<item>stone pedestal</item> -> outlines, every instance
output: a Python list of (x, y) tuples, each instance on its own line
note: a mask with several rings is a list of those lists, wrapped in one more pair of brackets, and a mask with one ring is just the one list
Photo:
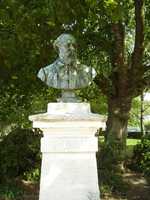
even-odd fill
[(90, 113), (90, 105), (87, 103), (49, 103), (47, 113), (30, 116), (29, 118), (33, 123), (33, 128), (40, 128), (43, 132), (44, 137), (41, 140), (42, 164), (41, 170), (40, 193), (39, 200), (98, 200), (100, 199), (98, 183), (97, 170), (96, 158), (95, 154), (98, 149), (98, 144), (97, 137), (94, 136), (98, 129), (104, 125), (104, 119), (99, 115)]

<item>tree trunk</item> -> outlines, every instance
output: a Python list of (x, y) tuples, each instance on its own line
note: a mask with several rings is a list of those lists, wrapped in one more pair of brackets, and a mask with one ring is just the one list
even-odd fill
[(112, 156), (114, 156), (115, 160), (112, 161), (116, 166), (117, 167), (122, 170), (123, 168), (123, 162), (126, 150), (126, 144), (127, 130), (127, 126), (129, 117), (129, 113), (131, 106), (131, 98), (128, 98), (124, 97), (124, 99), (116, 99), (109, 98), (108, 101), (108, 116), (106, 133), (105, 138), (106, 145), (112, 152)]
[(140, 97), (141, 97), (141, 101), (140, 112), (140, 121), (141, 135), (144, 136), (145, 135), (144, 126), (144, 97), (143, 92)]
[(144, 23), (143, 10), (144, 0), (134, 0), (135, 14), (135, 36), (134, 49), (131, 57), (126, 58), (125, 47), (125, 24), (124, 17), (118, 20), (114, 20), (112, 24), (113, 46), (110, 56), (111, 63), (112, 67), (112, 71), (111, 75), (106, 79), (104, 75), (101, 83), (100, 80), (99, 84), (102, 91), (107, 97), (108, 101), (108, 116), (106, 132), (105, 139), (106, 148), (105, 155), (107, 166), (112, 164), (116, 166), (123, 161), (125, 153), (126, 145), (127, 127), (130, 109), (131, 109), (131, 102), (134, 97), (139, 95), (143, 90), (143, 81), (144, 69), (142, 63), (143, 59), (144, 47)]

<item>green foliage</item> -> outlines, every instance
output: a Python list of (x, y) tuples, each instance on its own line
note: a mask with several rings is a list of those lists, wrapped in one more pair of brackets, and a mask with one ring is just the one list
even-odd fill
[[(46, 86), (39, 81), (36, 77), (37, 72), (39, 68), (45, 65), (49, 62), (48, 60), (53, 58), (53, 50), (51, 53), (51, 34), (55, 34), (56, 28), (49, 26), (46, 22), (51, 22), (51, 24), (54, 24), (54, 20), (52, 16), (51, 7), (47, 0), (43, 1), (39, 0), (30, 2), (24, 0), (18, 1), (14, 0), (8, 1), (1, 1), (0, 12), (0, 86), (1, 84), (0, 93), (0, 124), (5, 123), (6, 125), (15, 123), (17, 127), (20, 126), (25, 128), (30, 126), (28, 118), (28, 115), (34, 112), (40, 112), (44, 108), (42, 107), (48, 100), (51, 101), (56, 100), (57, 95), (53, 89), (48, 92)], [(37, 104), (37, 99), (38, 101), (38, 107)]]
[(6, 200), (22, 200), (23, 190), (17, 185), (13, 182), (5, 184), (0, 184), (0, 198)]
[(140, 103), (141, 105), (139, 97), (134, 99), (133, 99), (132, 103), (132, 107), (131, 108), (129, 122), (128, 121), (129, 126), (138, 127), (140, 127), (140, 105), (141, 107)]
[(24, 180), (31, 181), (32, 183), (35, 182), (39, 182), (40, 178), (40, 166), (37, 168), (35, 168), (29, 171), (24, 172), (23, 177)]
[(132, 104), (132, 109), (131, 107), (129, 122), (128, 121), (129, 126), (136, 127), (140, 127), (141, 109), (141, 105), (143, 102), (143, 115), (149, 115), (150, 111), (150, 103), (147, 101), (143, 101), (142, 103), (140, 97), (137, 97), (133, 99)]
[(145, 175), (146, 176), (150, 178), (150, 135), (149, 135), (147, 136), (146, 136), (142, 138), (141, 143), (137, 144), (134, 148), (132, 160), (131, 166), (129, 166), (133, 169), (144, 173)]
[(112, 169), (117, 172), (121, 169), (119, 164), (123, 161), (125, 156), (122, 152), (122, 148), (121, 144), (118, 143), (114, 141), (114, 142), (108, 144), (106, 143), (103, 144), (101, 149), (99, 153), (100, 158), (99, 160), (104, 162), (98, 162), (98, 166), (102, 167), (102, 168), (106, 165), (108, 170), (112, 170)]
[(81, 97), (82, 101), (89, 101), (91, 105), (91, 111), (95, 113), (104, 114), (104, 116), (107, 112), (107, 106), (106, 97), (101, 93), (96, 84), (92, 83), (94, 84), (91, 84), (91, 86), (80, 90), (80, 91), (77, 92), (77, 96), (78, 95)]
[(126, 192), (128, 188), (128, 184), (124, 182), (121, 174), (114, 173), (113, 169), (112, 171), (111, 171), (106, 168), (106, 169), (101, 170), (99, 171), (100, 175), (99, 179), (100, 185), (100, 190), (102, 194), (109, 193), (120, 193), (123, 197)]
[(33, 169), (40, 164), (40, 152), (39, 154), (40, 146), (40, 136), (38, 131), (34, 132), (31, 130), (23, 129), (19, 129), (19, 128), (6, 135), (0, 143), (0, 173), (1, 181), (20, 176), (29, 171)]

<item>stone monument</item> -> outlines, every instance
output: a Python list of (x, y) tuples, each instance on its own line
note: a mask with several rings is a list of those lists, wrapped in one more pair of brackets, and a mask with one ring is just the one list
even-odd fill
[(58, 37), (54, 43), (54, 47), (59, 51), (59, 58), (52, 64), (40, 69), (37, 76), (50, 87), (62, 89), (62, 96), (57, 103), (48, 103), (47, 113), (39, 114), (30, 116), (29, 118), (33, 123), (33, 128), (40, 128), (43, 132), (43, 137), (41, 141), (42, 162), (41, 171), (40, 189), (39, 200), (58, 200), (62, 199), (67, 200), (99, 200), (100, 198), (98, 183), (96, 156), (95, 154), (98, 149), (98, 141), (95, 135), (98, 129), (104, 126), (105, 120), (100, 115), (91, 113), (90, 107), (90, 103), (79, 102), (74, 92), (76, 90), (89, 85), (96, 74), (95, 70), (92, 68), (82, 64), (77, 60), (76, 45), (75, 38), (69, 34), (63, 34)]
[(75, 39), (72, 35), (68, 34), (63, 34), (58, 37), (54, 43), (54, 48), (59, 51), (58, 52), (59, 54), (59, 58), (53, 63), (45, 67), (40, 69), (38, 73), (38, 77), (49, 86), (54, 88), (61, 89), (62, 89), (62, 97), (59, 101), (66, 102), (77, 102), (74, 91), (81, 88), (88, 86), (91, 82), (94, 77), (95, 77), (96, 73), (94, 69), (85, 65), (81, 64), (77, 58), (76, 44), (76, 40)]

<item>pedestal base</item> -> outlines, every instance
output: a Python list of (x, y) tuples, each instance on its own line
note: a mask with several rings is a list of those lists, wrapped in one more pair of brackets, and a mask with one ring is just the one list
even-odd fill
[(40, 195), (39, 199), (42, 200), (98, 200), (100, 199), (98, 182), (97, 169), (96, 158), (95, 154), (98, 149), (98, 142), (95, 134), (98, 128), (103, 126), (105, 120), (101, 118), (101, 116), (90, 113), (90, 109), (89, 104), (85, 103), (74, 103), (76, 104), (68, 103), (56, 103), (48, 104), (48, 113), (31, 116), (29, 118), (33, 123), (33, 127), (40, 128), (43, 132), (44, 136), (41, 141), (42, 163), (41, 174), (40, 191)]
[(58, 200), (62, 199), (67, 200), (99, 200), (99, 191), (97, 179), (97, 171), (95, 155), (94, 153), (92, 154), (81, 153), (75, 154), (69, 153), (71, 154), (52, 154), (46, 153), (48, 154), (43, 154), (42, 167), (41, 181), (40, 188), (40, 200)]

